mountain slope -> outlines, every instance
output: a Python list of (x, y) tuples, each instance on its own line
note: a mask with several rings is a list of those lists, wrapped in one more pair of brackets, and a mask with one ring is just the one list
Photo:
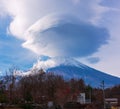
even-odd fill
[(71, 66), (59, 65), (61, 66), (54, 67), (47, 70), (47, 72), (54, 72), (55, 74), (59, 74), (63, 75), (66, 79), (75, 78), (81, 78), (86, 82), (84, 83), (89, 84), (94, 87), (100, 87), (101, 82), (104, 80), (105, 82), (106, 87), (109, 87), (115, 85), (120, 84), (120, 78), (115, 77), (104, 73), (89, 67), (81, 68), (82, 67)]
[(42, 68), (47, 72), (53, 72), (54, 74), (58, 74), (62, 75), (65, 79), (78, 78), (76, 79), (81, 78), (86, 82), (84, 83), (89, 84), (94, 87), (100, 87), (101, 82), (104, 80), (105, 82), (106, 87), (109, 87), (115, 85), (120, 84), (120, 78), (106, 74), (107, 73), (102, 72), (87, 66), (71, 58), (62, 58), (58, 57), (60, 58), (49, 58), (45, 60), (38, 60), (38, 62), (32, 66), (34, 67), (29, 71), (29, 75), (32, 71), (32, 70), (36, 70), (36, 69), (38, 70)]

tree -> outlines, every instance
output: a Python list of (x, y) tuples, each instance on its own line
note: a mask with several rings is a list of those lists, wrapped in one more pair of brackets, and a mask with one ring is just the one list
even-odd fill
[(5, 85), (3, 80), (0, 80), (0, 103), (4, 103), (7, 102), (7, 97), (5, 93)]
[(16, 75), (15, 75), (18, 70), (17, 67), (13, 66), (14, 67), (9, 68), (7, 72), (6, 70), (5, 80), (6, 78), (5, 82), (6, 80), (6, 84), (9, 94), (9, 102), (12, 103), (16, 100), (13, 99), (17, 97), (15, 97), (16, 93), (15, 95), (16, 89)]

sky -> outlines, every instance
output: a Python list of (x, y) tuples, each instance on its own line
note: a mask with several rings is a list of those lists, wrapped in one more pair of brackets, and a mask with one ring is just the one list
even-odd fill
[(120, 0), (0, 0), (0, 72), (4, 72), (12, 66), (16, 66), (23, 70), (27, 70), (32, 67), (33, 63), (35, 63), (38, 58), (42, 56), (43, 60), (45, 56), (52, 57), (71, 57), (85, 64), (94, 68), (112, 75), (120, 77), (120, 60), (119, 62), (120, 56), (120, 35), (119, 37), (120, 31)]

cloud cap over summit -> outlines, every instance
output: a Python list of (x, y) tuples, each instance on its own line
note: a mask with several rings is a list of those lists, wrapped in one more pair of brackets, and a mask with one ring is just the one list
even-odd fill
[(29, 28), (25, 34), (25, 37), (28, 37), (26, 41), (23, 45), (25, 47), (31, 50), (40, 55), (57, 56), (65, 56), (78, 57), (87, 56), (92, 54), (97, 51), (100, 46), (106, 43), (109, 38), (109, 34), (106, 28), (98, 27), (94, 25), (89, 22), (83, 22), (79, 21), (79, 19), (72, 17), (68, 15), (68, 16), (58, 15), (60, 16), (54, 15), (50, 15), (43, 18), (38, 21), (33, 25)]

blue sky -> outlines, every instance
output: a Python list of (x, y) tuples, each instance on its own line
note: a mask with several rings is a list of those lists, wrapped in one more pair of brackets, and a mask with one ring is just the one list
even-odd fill
[[(11, 18), (8, 16), (4, 18), (1, 18), (0, 20), (1, 24), (0, 22), (0, 68), (1, 72), (5, 72), (10, 68), (14, 66), (18, 68), (18, 69), (20, 68), (24, 70), (26, 70), (31, 67), (32, 67), (33, 63), (35, 60), (32, 55), (36, 56), (29, 51), (30, 50), (25, 49), (21, 46), (22, 42), (23, 41), (19, 40), (11, 35), (7, 32), (7, 28), (9, 25), (11, 21)], [(27, 53), (27, 57), (26, 55)]]
[(23, 70), (26, 70), (32, 67), (32, 64), (35, 63), (38, 57), (41, 56), (44, 58), (44, 56), (56, 57), (68, 57), (72, 57), (92, 67), (110, 74), (120, 77), (120, 71), (119, 67), (120, 63), (119, 61), (120, 55), (119, 45), (120, 41), (120, 36), (119, 38), (120, 30), (119, 32), (120, 24), (120, 2), (115, 0), (55, 0), (47, 0), (47, 2), (42, 0), (19, 0), (21, 1), (15, 0), (1, 0), (0, 3), (0, 71), (5, 73), (5, 70), (14, 65)]

